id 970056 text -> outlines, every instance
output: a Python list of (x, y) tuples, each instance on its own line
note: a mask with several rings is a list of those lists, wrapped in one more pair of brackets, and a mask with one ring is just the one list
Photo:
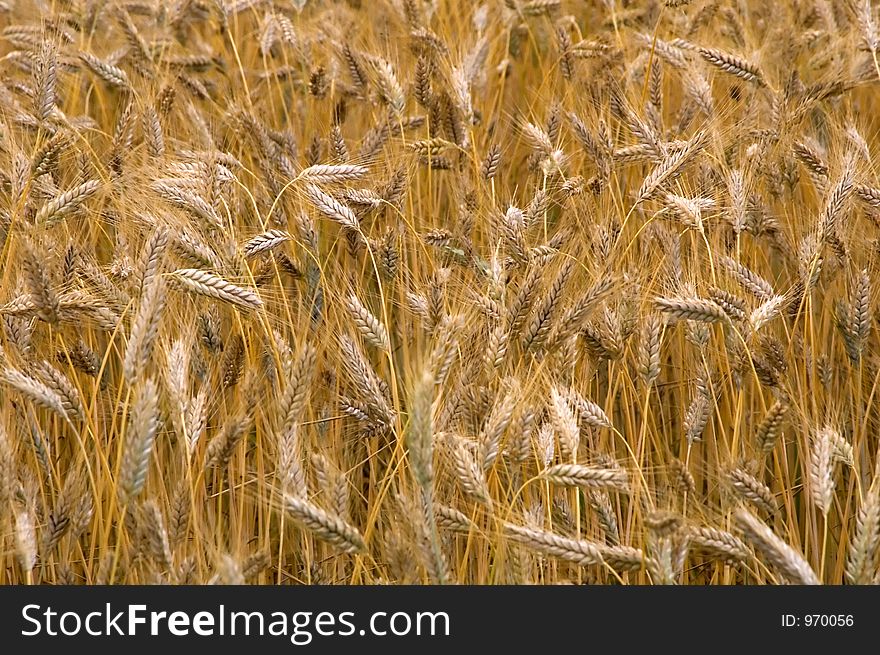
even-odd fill
[(855, 623), (854, 616), (851, 614), (781, 614), (781, 623), (782, 627), (791, 628), (842, 628), (853, 627)]

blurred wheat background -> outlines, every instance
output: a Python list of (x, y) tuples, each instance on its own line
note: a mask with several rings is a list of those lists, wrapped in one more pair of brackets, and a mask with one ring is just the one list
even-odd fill
[(0, 15), (0, 583), (519, 584), (863, 584), (877, 582), (880, 515), (878, 440), (880, 357), (875, 311), (880, 228), (878, 12), (868, 0), (521, 0), (5, 1)]

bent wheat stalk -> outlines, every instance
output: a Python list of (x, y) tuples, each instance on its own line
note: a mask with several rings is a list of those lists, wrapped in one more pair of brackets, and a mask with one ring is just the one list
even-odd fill
[(356, 529), (341, 518), (320, 508), (306, 500), (287, 494), (282, 497), (282, 508), (293, 519), (298, 522), (314, 536), (335, 546), (346, 553), (366, 553), (366, 545), (362, 536)]
[(198, 269), (179, 269), (170, 274), (175, 280), (185, 290), (201, 295), (214, 298), (249, 309), (260, 309), (264, 304), (256, 292), (233, 284), (214, 274)]

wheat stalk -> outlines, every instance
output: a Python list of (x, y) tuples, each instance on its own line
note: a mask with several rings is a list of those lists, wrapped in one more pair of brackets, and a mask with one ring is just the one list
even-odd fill
[(754, 83), (760, 86), (766, 86), (761, 73), (757, 66), (737, 56), (716, 49), (701, 47), (696, 50), (710, 64), (728, 73)]
[(625, 469), (609, 469), (573, 464), (557, 464), (546, 469), (541, 473), (542, 477), (553, 484), (562, 486), (603, 489), (611, 489), (619, 491), (628, 491), (629, 485), (629, 479)]
[(137, 389), (125, 438), (118, 483), (118, 493), (123, 504), (129, 503), (140, 495), (145, 485), (152, 451), (159, 425), (158, 408), (158, 389), (155, 382), (148, 378)]
[(288, 233), (281, 230), (273, 229), (255, 236), (248, 240), (241, 248), (246, 258), (250, 258), (254, 257), (261, 253), (273, 250), (285, 242), (290, 240), (291, 236)]
[(334, 546), (347, 553), (365, 553), (366, 545), (363, 538), (356, 528), (347, 523), (339, 517), (329, 513), (306, 500), (290, 495), (284, 495), (282, 499), (282, 507), (286, 514), (299, 523), (314, 536)]
[(100, 189), (101, 183), (96, 180), (89, 180), (59, 195), (53, 200), (42, 206), (33, 219), (37, 225), (50, 225), (66, 217), (77, 209)]
[(747, 539), (765, 559), (789, 581), (796, 584), (812, 585), (819, 584), (819, 579), (804, 558), (781, 539), (762, 521), (743, 508), (739, 508), (734, 515), (737, 524)]
[(216, 275), (204, 270), (194, 269), (179, 269), (170, 274), (185, 290), (201, 295), (214, 298), (249, 309), (260, 309), (264, 304), (256, 292), (233, 284)]
[(676, 318), (710, 323), (715, 322), (728, 322), (728, 317), (723, 308), (713, 301), (699, 298), (667, 298), (659, 297), (654, 299), (655, 306), (660, 310)]

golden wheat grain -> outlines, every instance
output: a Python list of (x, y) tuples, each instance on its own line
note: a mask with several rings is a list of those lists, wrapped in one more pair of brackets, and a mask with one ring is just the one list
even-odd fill
[(249, 309), (257, 309), (263, 306), (263, 302), (254, 291), (235, 285), (212, 273), (197, 269), (179, 269), (171, 273), (172, 277), (185, 289), (200, 295), (211, 297)]

